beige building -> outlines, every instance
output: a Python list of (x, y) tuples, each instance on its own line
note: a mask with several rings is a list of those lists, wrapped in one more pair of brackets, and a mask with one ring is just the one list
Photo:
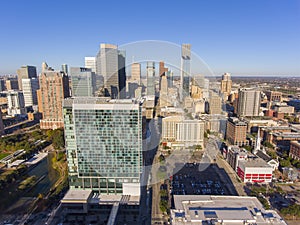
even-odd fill
[(204, 122), (199, 120), (187, 120), (182, 116), (170, 116), (172, 117), (167, 117), (162, 119), (162, 141), (165, 142), (181, 143), (185, 146), (200, 145), (203, 147), (204, 137)]
[(34, 78), (38, 78), (37, 77), (36, 67), (32, 66), (25, 65), (27, 66), (23, 66), (17, 70), (18, 78), (18, 84), (19, 90), (23, 90), (22, 85), (22, 79)]
[(283, 113), (289, 115), (294, 113), (294, 107), (292, 106), (290, 106), (285, 103), (283, 104), (284, 103), (279, 104), (281, 103), (277, 103), (274, 107), (274, 111), (279, 113)]
[(222, 101), (219, 95), (216, 93), (212, 91), (210, 91), (209, 104), (209, 114), (221, 114), (222, 112)]
[(227, 96), (229, 96), (231, 92), (232, 84), (231, 76), (230, 73), (225, 73), (222, 75), (221, 86), (221, 93), (223, 93)]
[(240, 145), (238, 146), (247, 145), (248, 143), (248, 141), (246, 139), (247, 128), (247, 124), (246, 123), (241, 121), (238, 118), (232, 117), (230, 118), (229, 118), (227, 122), (226, 135), (226, 140), (232, 145)]
[(261, 96), (261, 92), (258, 90), (257, 90), (250, 88), (242, 88), (244, 89), (240, 89), (238, 94), (237, 113), (238, 117), (255, 116), (259, 116), (260, 110)]
[(266, 91), (265, 93), (267, 97), (268, 101), (281, 102), (282, 100), (282, 93), (277, 91)]
[(40, 125), (41, 129), (55, 129), (63, 127), (63, 111), (62, 109), (63, 99), (70, 96), (69, 91), (69, 81), (68, 76), (63, 73), (64, 72), (49, 70), (45, 70), (41, 73), (40, 78), (40, 89), (41, 90), (37, 91), (38, 95), (38, 104), (39, 110), (42, 114), (42, 120), (40, 120)]
[(133, 81), (137, 81), (137, 82), (140, 86), (141, 80), (141, 64), (139, 63), (133, 63), (131, 66), (131, 79), (129, 80)]
[(201, 99), (203, 97), (202, 90), (199, 86), (195, 85), (191, 85), (191, 97), (194, 99)]
[(96, 61), (96, 72), (98, 75), (102, 75), (104, 80), (104, 87), (108, 93), (104, 94), (113, 98), (118, 98), (119, 93), (119, 89), (118, 62), (118, 49), (116, 45), (110, 44), (106, 44), (102, 43), (101, 45), (100, 43), (100, 48)]
[(171, 105), (167, 103), (170, 101), (168, 99), (168, 84), (167, 77), (164, 73), (160, 78), (160, 84), (159, 101), (160, 107), (163, 107)]

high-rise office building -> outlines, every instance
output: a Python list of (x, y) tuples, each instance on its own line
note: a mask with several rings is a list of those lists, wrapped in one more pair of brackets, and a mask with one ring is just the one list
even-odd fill
[(168, 69), (169, 68), (166, 68), (164, 63), (165, 62), (161, 61), (159, 63), (159, 76), (166, 75), (167, 75)]
[(85, 57), (85, 68), (89, 68), (93, 71), (92, 72), (96, 73), (96, 57)]
[(92, 70), (95, 74), (95, 91), (99, 91), (102, 88), (103, 84), (103, 78), (101, 74), (97, 74), (97, 63), (96, 61), (97, 57), (85, 57), (85, 68), (88, 68)]
[(0, 109), (0, 133), (1, 135), (4, 134), (4, 126), (2, 116), (2, 112)]
[(248, 88), (242, 88), (244, 89), (240, 89), (238, 94), (237, 113), (238, 117), (251, 116), (259, 116), (260, 110), (261, 97), (261, 93), (259, 90)]
[(8, 91), (7, 94), (8, 105), (7, 114), (11, 116), (21, 115), (25, 115), (26, 113), (24, 97), (23, 92), (19, 91)]
[(116, 98), (118, 98), (119, 94), (119, 81), (118, 68), (119, 70), (118, 63), (118, 50), (116, 45), (108, 44), (100, 44), (100, 48), (96, 61), (96, 74), (104, 76), (103, 77), (104, 81), (105, 95), (115, 99)]
[(155, 62), (147, 62), (147, 96), (155, 96)]
[(125, 65), (126, 53), (124, 50), (118, 50), (118, 73), (119, 91), (119, 98), (121, 99), (125, 99), (126, 97), (126, 69)]
[(221, 114), (222, 110), (222, 102), (220, 96), (216, 93), (212, 91), (210, 91), (209, 102), (209, 114)]
[(181, 101), (183, 101), (185, 97), (189, 96), (190, 94), (190, 90), (191, 72), (190, 64), (191, 56), (191, 45), (189, 44), (182, 44), (181, 51), (181, 92), (180, 97), (181, 95)]
[(66, 64), (62, 64), (61, 68), (62, 72), (63, 72), (68, 75), (68, 65)]
[(142, 169), (142, 121), (141, 108), (140, 104), (131, 100), (111, 100), (108, 98), (71, 98), (65, 99), (63, 108), (65, 129), (65, 134), (69, 175), (69, 184), (71, 189), (91, 189), (102, 194), (107, 194), (140, 195), (140, 180)]
[(31, 66), (25, 65), (27, 66), (23, 66), (17, 70), (18, 78), (18, 84), (19, 90), (23, 90), (22, 85), (22, 79), (34, 78), (38, 78), (37, 77), (36, 67), (35, 66)]
[(224, 93), (227, 97), (231, 92), (232, 82), (230, 73), (225, 73), (222, 75), (221, 86), (221, 93)]
[(7, 78), (5, 85), (6, 85), (6, 89), (9, 91), (10, 90), (19, 90), (19, 84), (18, 79), (14, 78), (9, 78), (8, 80)]
[(232, 117), (230, 118), (229, 118), (227, 122), (226, 135), (226, 140), (232, 145), (238, 145), (240, 146), (248, 144), (248, 142), (246, 139), (247, 128), (247, 124), (245, 122), (241, 121), (238, 118)]
[(38, 104), (37, 97), (37, 91), (39, 88), (39, 82), (37, 78), (29, 78), (27, 79), (22, 79), (23, 95), (24, 95), (25, 105), (26, 107), (36, 105)]
[(70, 74), (72, 82), (72, 96), (80, 96), (84, 97), (85, 96), (90, 97), (94, 96), (94, 94), (96, 87), (95, 74), (92, 70), (88, 68), (76, 67), (71, 67), (70, 70)]
[(38, 104), (39, 110), (42, 114), (43, 119), (39, 121), (41, 129), (55, 129), (63, 127), (63, 120), (62, 107), (63, 99), (70, 96), (69, 87), (69, 79), (67, 75), (60, 71), (49, 70), (45, 69), (47, 70), (43, 70), (39, 78), (40, 84), (40, 88), (38, 92)]
[(160, 80), (160, 86), (159, 99), (160, 107), (163, 107), (168, 106), (168, 82), (166, 74), (164, 73), (165, 74), (161, 75)]
[(131, 79), (129, 80), (136, 81), (140, 86), (141, 78), (141, 64), (139, 63), (133, 63), (131, 66)]
[(0, 92), (5, 91), (6, 90), (5, 81), (4, 79), (0, 79)]

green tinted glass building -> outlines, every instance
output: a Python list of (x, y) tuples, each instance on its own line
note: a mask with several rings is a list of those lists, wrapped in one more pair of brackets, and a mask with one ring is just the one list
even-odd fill
[(64, 112), (65, 134), (68, 163), (70, 188), (85, 189), (91, 189), (102, 194), (122, 194), (139, 195), (140, 187), (140, 179), (142, 168), (142, 124), (141, 107), (139, 103), (131, 100), (112, 100), (105, 98), (73, 98), (64, 100), (63, 114)]

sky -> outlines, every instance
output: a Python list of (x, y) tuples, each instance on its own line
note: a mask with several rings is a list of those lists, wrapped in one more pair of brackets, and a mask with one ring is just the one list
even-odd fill
[(300, 0), (257, 0), (245, 1), (235, 0), (155, 1), (132, 1), (68, 0), (26, 0), (11, 0), (7, 1), (0, 1), (0, 74), (16, 74), (16, 70), (23, 65), (33, 65), (39, 68), (44, 61), (56, 69), (60, 69), (60, 65), (65, 63), (71, 66), (84, 66), (84, 56), (96, 56), (100, 43), (110, 43), (122, 46), (126, 46), (145, 40), (155, 40), (159, 42), (179, 46), (183, 43), (190, 43), (194, 54), (216, 75), (220, 75), (225, 72), (229, 72), (234, 75), (274, 75), (295, 76), (300, 75)]

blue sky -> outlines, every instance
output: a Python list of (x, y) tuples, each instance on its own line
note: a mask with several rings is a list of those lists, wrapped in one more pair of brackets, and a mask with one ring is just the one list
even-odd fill
[(36, 65), (39, 69), (41, 64), (44, 60), (51, 66), (58, 69), (62, 63), (66, 63), (71, 66), (84, 66), (84, 56), (92, 56), (96, 54), (101, 42), (123, 45), (132, 42), (144, 40), (158, 40), (167, 41), (179, 45), (183, 43), (191, 43), (193, 52), (199, 56), (212, 70), (217, 75), (227, 71), (235, 75), (300, 75), (300, 0), (260, 0), (242, 1), (238, 0), (176, 1), (107, 1), (93, 0), (81, 1), (71, 0), (52, 1), (40, 0), (11, 0), (9, 1), (0, 1), (0, 29), (0, 74), (15, 74), (17, 69), (22, 65)]

